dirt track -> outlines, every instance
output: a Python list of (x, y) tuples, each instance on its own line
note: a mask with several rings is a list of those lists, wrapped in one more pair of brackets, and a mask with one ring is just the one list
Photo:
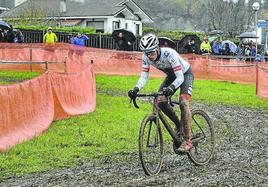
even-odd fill
[(200, 167), (194, 166), (186, 156), (180, 156), (173, 154), (170, 148), (165, 154), (164, 165), (161, 173), (157, 176), (149, 177), (145, 176), (138, 159), (137, 153), (117, 155), (110, 157), (103, 158), (99, 160), (95, 160), (90, 163), (84, 163), (77, 167), (60, 170), (51, 171), (18, 178), (12, 178), (0, 183), (0, 186), (83, 186), (178, 186), (268, 186), (268, 112), (263, 112), (256, 110), (242, 108), (223, 106), (206, 106), (201, 104), (193, 103), (193, 106), (206, 110), (210, 115), (216, 128), (217, 140), (216, 155), (212, 162), (205, 166)]

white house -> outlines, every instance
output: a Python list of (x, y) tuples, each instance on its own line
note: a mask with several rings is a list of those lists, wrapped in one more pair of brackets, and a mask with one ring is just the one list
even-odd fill
[(0, 7), (9, 9), (13, 8), (26, 1), (27, 0), (1, 0), (0, 3)]
[(8, 19), (6, 18), (20, 19), (21, 17), (25, 17), (25, 11), (31, 10), (33, 13), (36, 8), (36, 10), (45, 14), (44, 18), (37, 17), (34, 19), (43, 19), (56, 20), (57, 24), (63, 26), (71, 26), (92, 27), (96, 28), (97, 32), (112, 33), (114, 29), (121, 28), (125, 28), (131, 31), (136, 35), (142, 35), (142, 23), (151, 23), (153, 22), (151, 18), (132, 0), (29, 0), (24, 2), (10, 10), (1, 14), (0, 19)]

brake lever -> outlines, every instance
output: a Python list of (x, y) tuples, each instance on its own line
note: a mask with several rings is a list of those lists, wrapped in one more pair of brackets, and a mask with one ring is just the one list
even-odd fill
[(134, 102), (133, 103), (133, 104), (135, 107), (136, 108), (140, 109), (139, 108), (139, 107), (136, 102), (136, 98), (137, 97), (133, 98), (130, 99), (130, 103)]
[(133, 103), (136, 109), (137, 107), (139, 110), (139, 107), (136, 102), (136, 96), (133, 100)]
[(169, 97), (171, 96), (167, 97), (168, 102), (173, 108), (174, 106), (174, 105), (171, 101), (171, 97)]

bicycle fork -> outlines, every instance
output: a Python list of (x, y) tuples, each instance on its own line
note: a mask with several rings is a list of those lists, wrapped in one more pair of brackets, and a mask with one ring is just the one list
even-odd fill
[[(156, 127), (155, 127), (156, 129), (155, 134), (152, 134), (152, 126), (154, 125), (153, 121), (150, 121), (149, 127), (148, 134), (146, 142), (147, 147), (155, 147), (153, 148), (157, 147), (159, 139), (158, 140), (159, 128), (160, 128), (159, 125), (159, 119), (158, 121), (159, 117), (156, 115), (155, 114), (155, 119), (154, 117)], [(152, 135), (152, 139), (151, 137)]]

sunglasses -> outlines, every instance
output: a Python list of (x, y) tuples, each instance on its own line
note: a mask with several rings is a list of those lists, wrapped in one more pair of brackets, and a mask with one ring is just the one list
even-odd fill
[(154, 51), (144, 52), (147, 57), (148, 55), (148, 57), (152, 55), (155, 51), (156, 50), (152, 50)]

